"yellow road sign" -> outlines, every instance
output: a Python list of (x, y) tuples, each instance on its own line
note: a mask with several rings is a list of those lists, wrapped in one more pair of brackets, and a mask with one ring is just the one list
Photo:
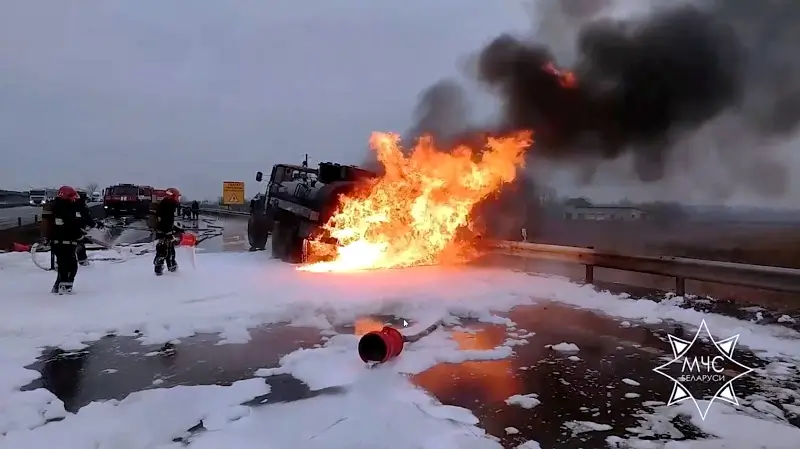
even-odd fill
[(222, 194), (224, 204), (244, 204), (244, 198), (245, 194), (244, 187), (245, 187), (244, 182), (228, 181), (223, 183), (223, 196)]

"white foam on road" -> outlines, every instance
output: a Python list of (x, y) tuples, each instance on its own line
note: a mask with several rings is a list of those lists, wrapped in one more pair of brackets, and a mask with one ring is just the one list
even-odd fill
[[(784, 422), (772, 419), (765, 419), (759, 415), (754, 415), (755, 411), (751, 409), (738, 409), (726, 403), (720, 404), (715, 403), (711, 411), (704, 420), (700, 418), (693, 403), (685, 402), (679, 405), (656, 407), (653, 413), (642, 414), (641, 426), (635, 430), (641, 434), (641, 438), (630, 438), (626, 439), (610, 435), (606, 441), (609, 447), (623, 449), (747, 449), (758, 448), (781, 449), (793, 449), (798, 447), (799, 429)], [(701, 440), (670, 441), (666, 439), (659, 439), (658, 436), (670, 435), (674, 438), (681, 438), (683, 434), (668, 421), (680, 415), (703, 431), (713, 437)], [(700, 401), (703, 408), (707, 407), (707, 401)]]
[[(216, 430), (192, 436), (190, 448), (251, 447), (347, 448), (373, 447), (378, 440), (385, 447), (452, 447), (497, 448), (499, 443), (480, 429), (476, 418), (468, 410), (443, 405), (409, 383), (406, 375), (421, 372), (437, 364), (510, 357), (514, 351), (511, 344), (488, 350), (460, 350), (448, 330), (440, 330), (408, 347), (396, 362), (368, 371), (356, 353), (357, 337), (335, 334), (333, 327), (366, 315), (391, 314), (424, 324), (439, 320), (456, 325), (462, 317), (514, 327), (514, 323), (496, 313), (548, 299), (607, 312), (629, 320), (674, 319), (695, 327), (703, 317), (716, 335), (741, 333), (740, 344), (764, 351), (800, 358), (797, 334), (776, 326), (765, 326), (679, 308), (675, 300), (665, 304), (613, 295), (555, 277), (534, 276), (497, 269), (432, 267), (367, 273), (323, 274), (300, 272), (261, 253), (201, 254), (193, 270), (186, 254), (181, 254), (182, 271), (155, 278), (150, 257), (137, 257), (123, 264), (96, 264), (79, 272), (74, 296), (54, 296), (48, 293), (54, 274), (34, 268), (27, 254), (0, 255), (0, 419), (0, 447), (16, 449), (53, 446), (80, 449), (181, 447), (170, 440), (201, 419)], [(93, 403), (74, 414), (65, 413), (62, 402), (44, 389), (20, 393), (19, 388), (40, 376), (38, 372), (23, 368), (36, 360), (45, 345), (76, 349), (107, 334), (139, 336), (144, 343), (161, 343), (199, 333), (221, 333), (227, 344), (248, 341), (250, 327), (281, 322), (316, 327), (332, 337), (320, 348), (298, 350), (282, 358), (278, 367), (266, 367), (257, 374), (267, 376), (285, 372), (303, 381), (314, 391), (337, 386), (338, 392), (288, 404), (271, 404), (253, 409), (237, 405), (265, 392), (264, 379), (252, 379), (229, 387), (203, 386), (143, 391), (118, 402)], [(206, 398), (212, 409), (198, 406), (186, 397)], [(133, 412), (135, 404), (144, 402), (149, 413)], [(70, 443), (64, 435), (67, 429), (81, 436)], [(55, 417), (65, 417), (60, 423), (44, 423)]]

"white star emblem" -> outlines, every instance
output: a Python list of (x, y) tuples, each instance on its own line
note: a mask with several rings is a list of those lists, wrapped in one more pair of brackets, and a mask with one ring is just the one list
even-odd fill
[[(739, 378), (753, 371), (753, 368), (746, 366), (732, 358), (739, 334), (727, 338), (719, 341), (715, 341), (703, 319), (692, 340), (688, 341), (669, 334), (668, 338), (673, 354), (673, 359), (653, 370), (673, 381), (673, 388), (667, 405), (673, 405), (691, 399), (698, 411), (702, 420), (704, 420), (713, 402), (717, 399), (739, 406), (733, 387), (733, 382)], [(705, 409), (702, 409), (697, 400), (681, 381), (663, 370), (674, 363), (681, 363), (703, 331), (724, 358), (745, 370), (729, 380), (718, 389), (709, 402)]]

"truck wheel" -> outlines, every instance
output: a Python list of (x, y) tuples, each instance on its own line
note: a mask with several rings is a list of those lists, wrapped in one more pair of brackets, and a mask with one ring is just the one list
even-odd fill
[(287, 234), (286, 227), (282, 221), (275, 222), (275, 224), (273, 229), (271, 243), (272, 257), (277, 259), (284, 260), (287, 252), (287, 246), (286, 242), (287, 238)]
[(289, 263), (301, 263), (303, 259), (303, 239), (297, 235), (298, 231), (296, 220), (283, 220), (275, 223), (272, 236), (272, 256)]
[(249, 241), (251, 251), (264, 250), (269, 236), (269, 229), (267, 225), (267, 218), (262, 214), (254, 214), (249, 217), (247, 230), (248, 234), (248, 243)]

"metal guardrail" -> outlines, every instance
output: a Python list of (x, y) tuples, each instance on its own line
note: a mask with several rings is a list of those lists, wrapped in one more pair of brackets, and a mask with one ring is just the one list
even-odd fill
[[(522, 242), (501, 241), (492, 243), (493, 253), (528, 259), (545, 260), (585, 265), (585, 282), (590, 283), (594, 282), (594, 267), (604, 268), (670, 277), (675, 279), (675, 290), (678, 295), (686, 294), (686, 280), (700, 281), (800, 294), (800, 269), (756, 265), (666, 256), (640, 256), (623, 254), (586, 248)], [(250, 214), (244, 212), (205, 207), (200, 212), (209, 214), (246, 216)]]
[[(36, 207), (25, 205), (16, 207), (24, 207), (26, 212), (17, 214), (10, 210), (7, 216), (0, 216), (0, 230), (15, 228), (38, 223), (41, 217), (41, 209)], [(92, 210), (103, 205), (102, 203), (92, 202), (86, 205)]]
[(250, 216), (249, 212), (244, 211), (240, 211), (227, 209), (211, 207), (200, 207), (200, 213), (218, 215), (244, 216)]
[(17, 202), (4, 202), (0, 203), (0, 209), (3, 209), (21, 207), (28, 206), (30, 202), (26, 201), (19, 201)]
[(800, 269), (756, 265), (666, 256), (634, 256), (586, 248), (519, 242), (502, 241), (493, 243), (494, 253), (523, 258), (580, 264), (585, 266), (585, 281), (592, 284), (594, 277), (594, 267), (606, 268), (671, 277), (676, 281), (675, 291), (679, 295), (685, 295), (687, 280), (701, 281), (791, 293), (800, 293)]
[(40, 217), (40, 213), (31, 213), (24, 215), (20, 216), (6, 217), (0, 217), (0, 230), (14, 228), (28, 225), (38, 223)]

